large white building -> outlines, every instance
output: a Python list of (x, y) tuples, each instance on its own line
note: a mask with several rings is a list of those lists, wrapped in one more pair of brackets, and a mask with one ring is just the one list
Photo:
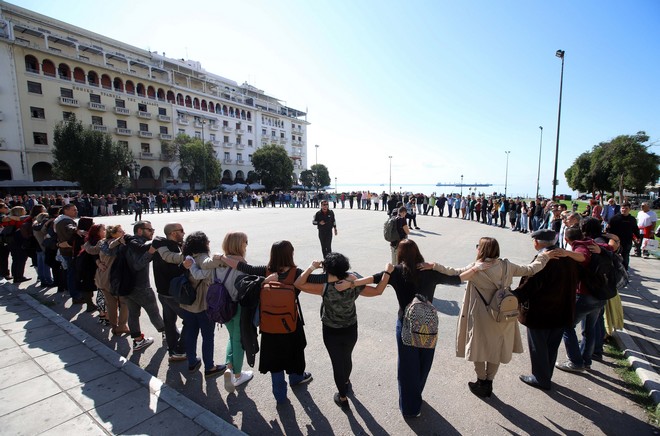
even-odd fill
[(222, 166), (224, 183), (245, 182), (252, 178), (251, 154), (262, 145), (275, 143), (284, 147), (293, 161), (295, 180), (306, 166), (307, 127), (306, 114), (283, 104), (277, 99), (246, 83), (241, 84), (204, 70), (198, 61), (173, 59), (126, 44), (5, 2), (0, 1), (0, 184), (29, 184), (52, 179), (52, 142), (55, 125), (72, 114), (95, 130), (110, 133), (114, 139), (130, 148), (136, 163), (127, 169), (141, 190), (156, 190), (176, 187), (187, 179), (177, 160), (169, 161), (161, 156), (161, 144), (183, 133), (210, 141)]

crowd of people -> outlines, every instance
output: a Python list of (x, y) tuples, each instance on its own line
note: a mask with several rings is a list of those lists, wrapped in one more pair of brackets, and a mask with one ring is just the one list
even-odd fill
[[(397, 376), (400, 412), (406, 418), (421, 414), (422, 393), (433, 362), (435, 348), (419, 348), (401, 341), (406, 309), (418, 295), (432, 302), (437, 284), (457, 286), (467, 281), (456, 332), (456, 356), (473, 363), (477, 380), (468, 382), (468, 390), (479, 397), (490, 397), (498, 368), (523, 350), (519, 322), (500, 322), (492, 318), (487, 304), (501, 289), (511, 287), (514, 277), (524, 277), (514, 293), (521, 303), (520, 324), (526, 326), (532, 374), (519, 376), (522, 382), (539, 389), (550, 390), (553, 368), (576, 373), (589, 369), (593, 359), (601, 358), (604, 339), (622, 317), (621, 302), (598, 299), (585, 281), (592, 255), (605, 251), (620, 253), (626, 270), (634, 242), (653, 240), (657, 219), (646, 203), (635, 220), (630, 214), (630, 203), (616, 205), (613, 198), (603, 207), (594, 203), (587, 213), (570, 212), (565, 205), (546, 201), (503, 200), (474, 196), (357, 194), (313, 197), (310, 204), (322, 204), (312, 223), (319, 226), (323, 259), (313, 261), (305, 271), (295, 266), (293, 245), (287, 240), (273, 243), (268, 264), (261, 266), (247, 263), (248, 234), (234, 231), (225, 235), (221, 253), (213, 254), (206, 234), (198, 230), (187, 235), (181, 222), (167, 223), (160, 238), (150, 221), (137, 219), (129, 236), (120, 225), (95, 224), (92, 217), (115, 212), (114, 205), (124, 208), (124, 197), (44, 197), (7, 198), (0, 205), (2, 228), (0, 275), (17, 284), (30, 280), (24, 276), (27, 259), (32, 259), (40, 285), (69, 293), (73, 304), (86, 304), (86, 312), (99, 312), (99, 322), (108, 327), (113, 335), (130, 335), (135, 353), (155, 343), (141, 330), (140, 315), (143, 308), (156, 330), (162, 334), (170, 362), (186, 362), (193, 373), (203, 369), (205, 379), (223, 375), (227, 392), (253, 379), (253, 372), (243, 369), (244, 359), (252, 367), (259, 352), (259, 372), (271, 374), (272, 391), (277, 403), (287, 402), (287, 380), (291, 387), (312, 381), (312, 374), (306, 370), (304, 322), (297, 322), (286, 334), (269, 332), (253, 320), (266, 317), (259, 307), (261, 289), (271, 282), (283, 283), (295, 290), (296, 302), (293, 318), (303, 317), (297, 294), (305, 292), (322, 297), (322, 337), (331, 361), (336, 389), (334, 402), (347, 410), (351, 393), (352, 353), (358, 337), (355, 301), (359, 296), (378, 297), (389, 284), (396, 293)], [(474, 262), (457, 269), (425, 260), (416, 243), (409, 238), (411, 226), (417, 228), (416, 214), (432, 214), (436, 206), (440, 216), (449, 216), (504, 227), (531, 235), (537, 255), (525, 266), (502, 259), (496, 238), (481, 237)], [(374, 274), (359, 278), (350, 272), (349, 258), (333, 251), (321, 232), (336, 232), (336, 219), (328, 210), (332, 200), (362, 209), (385, 210), (396, 220), (398, 240), (391, 242), (392, 262)], [(222, 363), (215, 362), (214, 323), (207, 315), (209, 287), (221, 280), (237, 310), (227, 323), (229, 338)], [(184, 304), (171, 294), (172, 279), (185, 275), (195, 290), (195, 299)], [(152, 213), (163, 212), (176, 197), (155, 196), (156, 208), (146, 195), (140, 202)], [(561, 341), (565, 344), (567, 360), (556, 360)], [(190, 196), (190, 210), (195, 210), (196, 196)], [(575, 329), (581, 323), (582, 339), (578, 340)], [(201, 332), (201, 356), (197, 357), (197, 344)], [(216, 201), (199, 195), (199, 203)], [(155, 292), (148, 271), (153, 268)], [(177, 329), (178, 319), (182, 320), (183, 329)], [(322, 274), (311, 274), (320, 267)]]

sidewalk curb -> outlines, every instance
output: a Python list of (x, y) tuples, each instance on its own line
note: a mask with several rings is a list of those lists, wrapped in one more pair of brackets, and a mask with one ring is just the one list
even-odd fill
[(210, 433), (226, 435), (232, 434), (245, 435), (245, 433), (198, 404), (166, 385), (160, 380), (106, 346), (102, 343), (42, 304), (27, 292), (17, 292), (14, 286), (11, 292), (53, 323), (59, 326), (109, 363), (148, 389), (154, 395), (187, 417)]
[(618, 330), (614, 332), (614, 337), (618, 345), (623, 351), (625, 356), (641, 380), (645, 389), (649, 392), (651, 397), (656, 405), (656, 410), (660, 410), (660, 375), (655, 371), (650, 363), (643, 358), (637, 357), (641, 355), (635, 342), (628, 332), (625, 330)]

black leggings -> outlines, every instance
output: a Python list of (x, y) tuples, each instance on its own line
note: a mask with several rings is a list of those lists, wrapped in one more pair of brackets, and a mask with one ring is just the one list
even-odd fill
[(323, 340), (330, 357), (333, 369), (334, 378), (340, 397), (346, 397), (347, 391), (347, 384), (349, 380), (352, 369), (352, 352), (358, 337), (358, 327), (356, 322), (355, 324), (344, 328), (334, 328), (323, 325)]

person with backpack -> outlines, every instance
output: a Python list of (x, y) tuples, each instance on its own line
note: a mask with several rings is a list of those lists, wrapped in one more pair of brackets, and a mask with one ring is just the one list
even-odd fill
[[(396, 264), (397, 260), (396, 255), (398, 246), (400, 241), (407, 239), (410, 229), (406, 220), (408, 212), (405, 206), (400, 206), (397, 211), (397, 214), (389, 218), (385, 225), (386, 239), (390, 242), (390, 246), (392, 259), (392, 264)], [(394, 232), (394, 227), (396, 230), (396, 235)]]
[(184, 240), (185, 232), (181, 223), (169, 223), (164, 226), (165, 237), (155, 237), (152, 244), (157, 250), (152, 261), (153, 272), (158, 298), (161, 304), (163, 321), (165, 326), (165, 339), (168, 346), (169, 362), (186, 361), (185, 334), (186, 326), (179, 332), (177, 328), (177, 318), (183, 319), (180, 306), (169, 293), (170, 284), (173, 279), (183, 274), (186, 270), (182, 265), (184, 258), (181, 252), (181, 246)]
[[(388, 263), (379, 284), (375, 285), (368, 285), (374, 281), (374, 276), (355, 280), (354, 276), (349, 276), (350, 263), (347, 257), (339, 253), (331, 252), (326, 255), (323, 261), (313, 261), (310, 265), (296, 281), (294, 285), (305, 292), (322, 296), (321, 316), (323, 340), (331, 360), (333, 370), (334, 380), (338, 391), (334, 396), (334, 402), (343, 409), (348, 409), (349, 405), (347, 394), (352, 388), (350, 377), (352, 369), (352, 352), (358, 338), (358, 328), (355, 301), (359, 296), (372, 297), (381, 295), (387, 284), (394, 267)], [(327, 282), (323, 284), (317, 284), (305, 286), (311, 273), (322, 266), (327, 276)], [(347, 280), (351, 282), (350, 289), (340, 290), (336, 288), (337, 282)]]
[[(519, 380), (528, 385), (543, 390), (550, 390), (554, 367), (562, 339), (564, 329), (573, 326), (576, 288), (580, 279), (579, 266), (575, 261), (567, 257), (549, 260), (545, 268), (532, 276), (523, 277), (518, 287), (514, 292), (522, 306), (518, 319), (521, 324), (527, 327), (527, 337), (531, 366), (531, 375), (520, 375)], [(553, 230), (541, 229), (531, 234), (535, 250), (539, 253), (557, 249), (555, 243), (557, 235)]]
[[(313, 378), (311, 373), (305, 371), (306, 364), (304, 351), (307, 344), (303, 324), (302, 313), (298, 300), (299, 289), (294, 288), (293, 283), (304, 272), (297, 268), (293, 258), (294, 248), (290, 241), (282, 240), (274, 243), (271, 248), (269, 264), (265, 266), (252, 266), (223, 255), (218, 259), (246, 274), (264, 277), (260, 295), (260, 331), (261, 335), (259, 369), (261, 373), (271, 373), (272, 391), (278, 404), (287, 403), (287, 384), (285, 378), (285, 371), (289, 376), (289, 383), (291, 387), (310, 382)], [(286, 327), (286, 332), (272, 333), (272, 322), (275, 317), (264, 308), (271, 306), (276, 293), (270, 283), (285, 292), (280, 292), (282, 301), (289, 311), (278, 315), (276, 324)], [(326, 273), (310, 276), (309, 283), (323, 284), (327, 281)]]
[(397, 248), (397, 257), (399, 261), (392, 271), (375, 275), (374, 283), (379, 283), (383, 275), (389, 275), (389, 284), (394, 288), (399, 306), (396, 325), (397, 359), (397, 376), (399, 396), (399, 409), (405, 418), (419, 417), (421, 413), (422, 395), (428, 375), (431, 369), (436, 348), (421, 348), (405, 344), (402, 338), (406, 309), (418, 294), (429, 302), (433, 301), (435, 289), (438, 284), (460, 285), (461, 281), (469, 279), (475, 272), (470, 269), (461, 274), (457, 273), (447, 274), (432, 270), (433, 264), (425, 264), (424, 259), (415, 241), (405, 239), (400, 241)]
[[(473, 362), (478, 381), (468, 383), (469, 390), (478, 397), (490, 397), (493, 389), (493, 381), (500, 365), (510, 361), (513, 353), (522, 353), (523, 347), (517, 317), (499, 321), (494, 318), (491, 303), (497, 295), (509, 288), (514, 277), (531, 276), (542, 270), (550, 259), (565, 256), (564, 250), (553, 250), (540, 253), (529, 265), (518, 265), (500, 257), (500, 248), (497, 240), (490, 237), (481, 237), (476, 247), (477, 252), (475, 262), (461, 269), (454, 269), (435, 264), (434, 270), (449, 274), (461, 274), (477, 267), (474, 276), (469, 279), (458, 320), (456, 343), (456, 356)], [(487, 270), (481, 270), (484, 264), (492, 264)]]
[[(190, 304), (179, 303), (184, 324), (184, 340), (189, 372), (193, 373), (199, 371), (203, 360), (204, 366), (204, 376), (206, 380), (223, 374), (227, 365), (215, 365), (214, 360), (214, 335), (215, 323), (209, 319), (206, 312), (207, 306), (207, 291), (213, 280), (213, 269), (201, 268), (196, 275), (190, 275), (189, 279), (196, 292), (194, 301)], [(200, 231), (195, 231), (187, 236), (182, 247), (182, 254), (186, 259), (183, 264), (187, 269), (191, 269), (193, 264), (202, 265), (207, 265), (213, 261), (210, 255), (210, 242), (206, 234)], [(202, 336), (202, 359), (197, 357), (197, 340), (200, 332)]]
[[(224, 373), (224, 387), (230, 393), (234, 392), (236, 387), (248, 382), (253, 378), (253, 371), (242, 371), (245, 355), (245, 351), (242, 344), (241, 327), (242, 309), (240, 304), (236, 304), (239, 300), (239, 293), (235, 284), (244, 274), (222, 262), (214, 271), (215, 282), (209, 290), (207, 314), (211, 308), (211, 292), (218, 281), (222, 286), (217, 292), (226, 292), (231, 301), (230, 305), (236, 308), (234, 315), (224, 323), (229, 335), (229, 340), (227, 344), (225, 362), (227, 369)], [(246, 234), (241, 232), (230, 232), (225, 235), (222, 245), (224, 256), (231, 256), (236, 262), (244, 262), (248, 244), (248, 238)], [(194, 264), (190, 270), (193, 278), (199, 278), (202, 271), (198, 265)], [(220, 294), (216, 299), (219, 303), (226, 302)], [(227, 308), (217, 308), (223, 310)]]

